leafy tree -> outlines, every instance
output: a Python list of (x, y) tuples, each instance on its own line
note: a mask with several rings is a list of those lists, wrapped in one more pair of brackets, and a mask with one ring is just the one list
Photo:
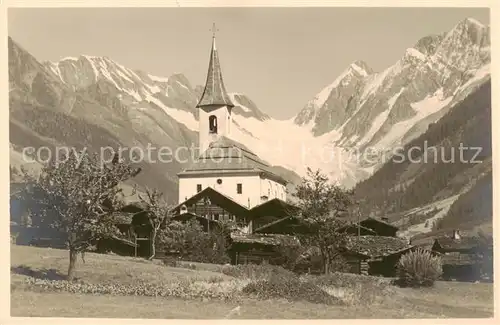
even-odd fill
[(353, 191), (347, 191), (336, 185), (329, 182), (328, 178), (318, 170), (313, 172), (309, 167), (307, 170), (307, 176), (303, 178), (302, 183), (298, 186), (296, 195), (299, 200), (298, 205), (300, 210), (299, 217), (299, 221), (305, 229), (304, 233), (300, 235), (302, 244), (319, 248), (324, 267), (324, 273), (329, 273), (330, 267), (335, 259), (339, 257), (339, 249), (345, 242), (346, 234), (337, 230), (346, 224), (344, 217), (345, 217), (349, 209), (353, 204)]
[(33, 202), (27, 206), (32, 217), (37, 219), (36, 224), (40, 225), (44, 224), (57, 229), (64, 235), (69, 252), (68, 280), (74, 279), (78, 253), (83, 253), (100, 239), (111, 238), (120, 238), (120, 232), (114, 223), (114, 213), (123, 205), (120, 194), (122, 190), (118, 185), (122, 182), (134, 177), (140, 172), (139, 168), (135, 169), (128, 164), (119, 160), (117, 154), (111, 163), (107, 164), (102, 163), (97, 154), (91, 155), (84, 150), (79, 152), (75, 150), (58, 160), (54, 159), (44, 165), (39, 175), (35, 177), (23, 169), (23, 175), (27, 185), (27, 190)]

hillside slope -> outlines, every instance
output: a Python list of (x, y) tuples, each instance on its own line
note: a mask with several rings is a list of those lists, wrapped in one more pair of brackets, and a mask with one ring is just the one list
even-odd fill
[[(492, 214), (492, 193), (491, 188), (492, 176), (491, 111), (491, 83), (488, 81), (449, 111), (442, 119), (431, 125), (425, 133), (409, 143), (389, 161), (368, 179), (358, 184), (355, 189), (358, 199), (362, 201), (363, 213), (389, 216), (391, 221), (402, 226), (413, 228), (413, 233), (431, 231), (432, 224), (425, 225), (425, 221), (429, 219), (433, 222), (443, 218), (442, 226), (451, 227), (467, 223), (477, 224), (483, 222), (491, 222)], [(461, 156), (460, 147), (464, 148)]]

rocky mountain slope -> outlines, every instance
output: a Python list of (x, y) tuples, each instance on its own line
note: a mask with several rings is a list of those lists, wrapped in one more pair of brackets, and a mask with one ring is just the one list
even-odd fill
[[(380, 72), (374, 72), (365, 62), (357, 61), (353, 63), (332, 83), (315, 96), (293, 120), (296, 124), (310, 129), (316, 137), (324, 139), (325, 143), (337, 148), (344, 148), (358, 162), (353, 165), (361, 171), (369, 173), (380, 166), (381, 160), (373, 157), (375, 154), (379, 158), (416, 137), (426, 130), (427, 126), (442, 117), (452, 107), (463, 100), (468, 94), (489, 78), (490, 62), (490, 28), (472, 19), (465, 19), (457, 24), (453, 29), (440, 35), (430, 35), (418, 40), (412, 48), (408, 48), (402, 56), (395, 64)], [(371, 154), (360, 157), (359, 153), (364, 153), (369, 147)]]
[(422, 135), (408, 143), (400, 153), (383, 166), (368, 179), (358, 184), (355, 191), (363, 209), (362, 213), (389, 217), (390, 221), (402, 227), (404, 235), (411, 237), (416, 234), (433, 230), (472, 227), (492, 222), (492, 144), (491, 121), (491, 82), (488, 81), (466, 97), (462, 102), (454, 107), (437, 122), (431, 125)]

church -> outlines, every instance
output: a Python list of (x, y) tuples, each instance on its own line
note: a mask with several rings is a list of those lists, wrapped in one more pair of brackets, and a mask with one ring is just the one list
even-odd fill
[[(203, 92), (196, 107), (199, 113), (199, 157), (188, 167), (178, 174), (179, 182), (179, 205), (190, 202), (201, 193), (207, 191), (226, 198), (226, 206), (230, 201), (248, 210), (274, 199), (286, 201), (286, 180), (272, 171), (272, 167), (247, 148), (231, 139), (231, 132), (234, 127), (232, 111), (235, 105), (228, 94), (224, 85), (214, 33), (212, 40), (212, 44), (206, 81)], [(217, 220), (220, 216), (206, 216), (211, 219)]]

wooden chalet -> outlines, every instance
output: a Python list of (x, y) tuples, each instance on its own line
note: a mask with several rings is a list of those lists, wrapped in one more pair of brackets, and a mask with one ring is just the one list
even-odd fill
[(381, 236), (390, 237), (396, 237), (397, 232), (399, 229), (398, 227), (389, 223), (382, 218), (365, 217), (358, 222), (353, 222), (341, 228), (340, 231), (344, 231), (352, 235), (358, 235), (358, 234), (362, 236), (367, 235)]
[(209, 232), (220, 227), (220, 221), (212, 219), (207, 218), (203, 216), (197, 215), (189, 212), (185, 212), (185, 213), (180, 214), (173, 217), (174, 220), (177, 220), (182, 222), (186, 222), (193, 219), (197, 220), (198, 222), (202, 227), (204, 232)]
[(443, 269), (443, 279), (452, 279), (468, 281), (469, 280), (476, 280), (480, 278), (481, 269), (480, 265), (485, 249), (477, 237), (471, 236), (462, 236), (458, 230), (454, 230), (450, 236), (442, 236), (434, 238), (434, 240), (431, 251), (440, 253), (442, 259)]
[(348, 236), (345, 244), (340, 250), (350, 267), (350, 272), (367, 275), (395, 276), (396, 269), (396, 265), (401, 255), (407, 252), (413, 248), (407, 240), (399, 238), (386, 236), (381, 236), (365, 235), (363, 236)]
[[(249, 209), (239, 204), (228, 197), (209, 187), (173, 208), (177, 218), (197, 218), (200, 222), (205, 223), (207, 219), (218, 225), (218, 221), (227, 220), (231, 220), (236, 222), (237, 229), (231, 236), (231, 244), (228, 253), (233, 264), (243, 264), (252, 263), (259, 264), (265, 261), (272, 263), (280, 256), (277, 247), (286, 243), (298, 242), (295, 237), (276, 234), (254, 234), (255, 227), (277, 219), (293, 211), (293, 206), (277, 198), (273, 199)], [(217, 225), (213, 225), (209, 227), (214, 227)], [(208, 231), (207, 227), (203, 228)]]
[[(350, 223), (338, 229), (338, 231), (345, 232), (351, 235), (358, 235), (362, 236), (369, 235), (375, 236), (396, 237), (396, 234), (399, 229), (398, 227), (390, 224), (382, 220), (369, 217), (362, 220), (358, 223)], [(288, 215), (261, 226), (254, 229), (256, 233), (290, 234), (296, 234), (306, 230), (300, 225), (298, 218), (292, 215)]]
[(492, 260), (493, 252), (493, 243), (491, 239), (487, 240), (482, 240), (472, 232), (455, 230), (451, 231), (447, 230), (441, 230), (431, 233), (415, 235), (411, 240), (412, 245), (425, 249), (441, 257), (443, 269), (443, 279), (448, 280), (472, 281), (477, 280), (484, 276), (489, 277), (492, 270), (483, 270), (485, 261)]
[[(191, 197), (172, 209), (175, 219), (182, 221), (196, 219), (202, 226), (204, 231), (208, 232), (219, 227), (221, 222), (230, 220), (236, 222), (236, 228), (230, 238), (230, 248), (228, 252), (233, 264), (271, 262), (279, 257), (278, 246), (287, 243), (299, 242), (292, 236), (276, 234), (253, 234), (253, 222), (267, 218), (275, 218), (290, 210), (290, 205), (278, 199), (271, 200), (252, 209), (248, 209), (212, 188), (208, 187)], [(151, 228), (147, 216), (148, 207), (142, 202), (128, 204), (122, 211), (132, 216), (130, 220), (130, 230), (133, 235), (131, 240), (136, 242), (137, 246), (135, 254), (139, 256), (150, 256), (150, 244)]]
[[(396, 271), (396, 265), (401, 255), (413, 248), (407, 240), (395, 237), (399, 228), (390, 224), (384, 220), (370, 217), (361, 219), (359, 222), (347, 224), (337, 230), (348, 234), (346, 244), (341, 249), (341, 253), (350, 266), (350, 272), (355, 273), (388, 276), (394, 276)], [(289, 235), (298, 234), (307, 230), (300, 223), (298, 218), (292, 215), (286, 215), (271, 222), (258, 227), (254, 231), (255, 234), (274, 234)], [(293, 211), (293, 209), (288, 208), (287, 211)]]
[(284, 245), (295, 245), (299, 246), (300, 244), (297, 238), (292, 236), (275, 234), (232, 234), (231, 237), (232, 242), (228, 253), (231, 258), (231, 263), (235, 265), (242, 264), (260, 264), (264, 262), (271, 264), (280, 264), (281, 254), (279, 250), (279, 246)]
[(184, 214), (188, 213), (192, 216), (202, 217), (209, 220), (216, 221), (233, 220), (240, 228), (248, 228), (248, 232), (251, 232), (252, 220), (248, 209), (233, 200), (227, 196), (210, 187), (208, 187), (176, 206), (172, 210), (176, 216), (180, 216)]
[(252, 208), (250, 212), (253, 220), (253, 232), (257, 233), (261, 233), (265, 232), (271, 234), (296, 234), (298, 230), (294, 226), (298, 226), (297, 219), (293, 217), (298, 213), (299, 208), (290, 203), (284, 201), (280, 199), (275, 198)]

